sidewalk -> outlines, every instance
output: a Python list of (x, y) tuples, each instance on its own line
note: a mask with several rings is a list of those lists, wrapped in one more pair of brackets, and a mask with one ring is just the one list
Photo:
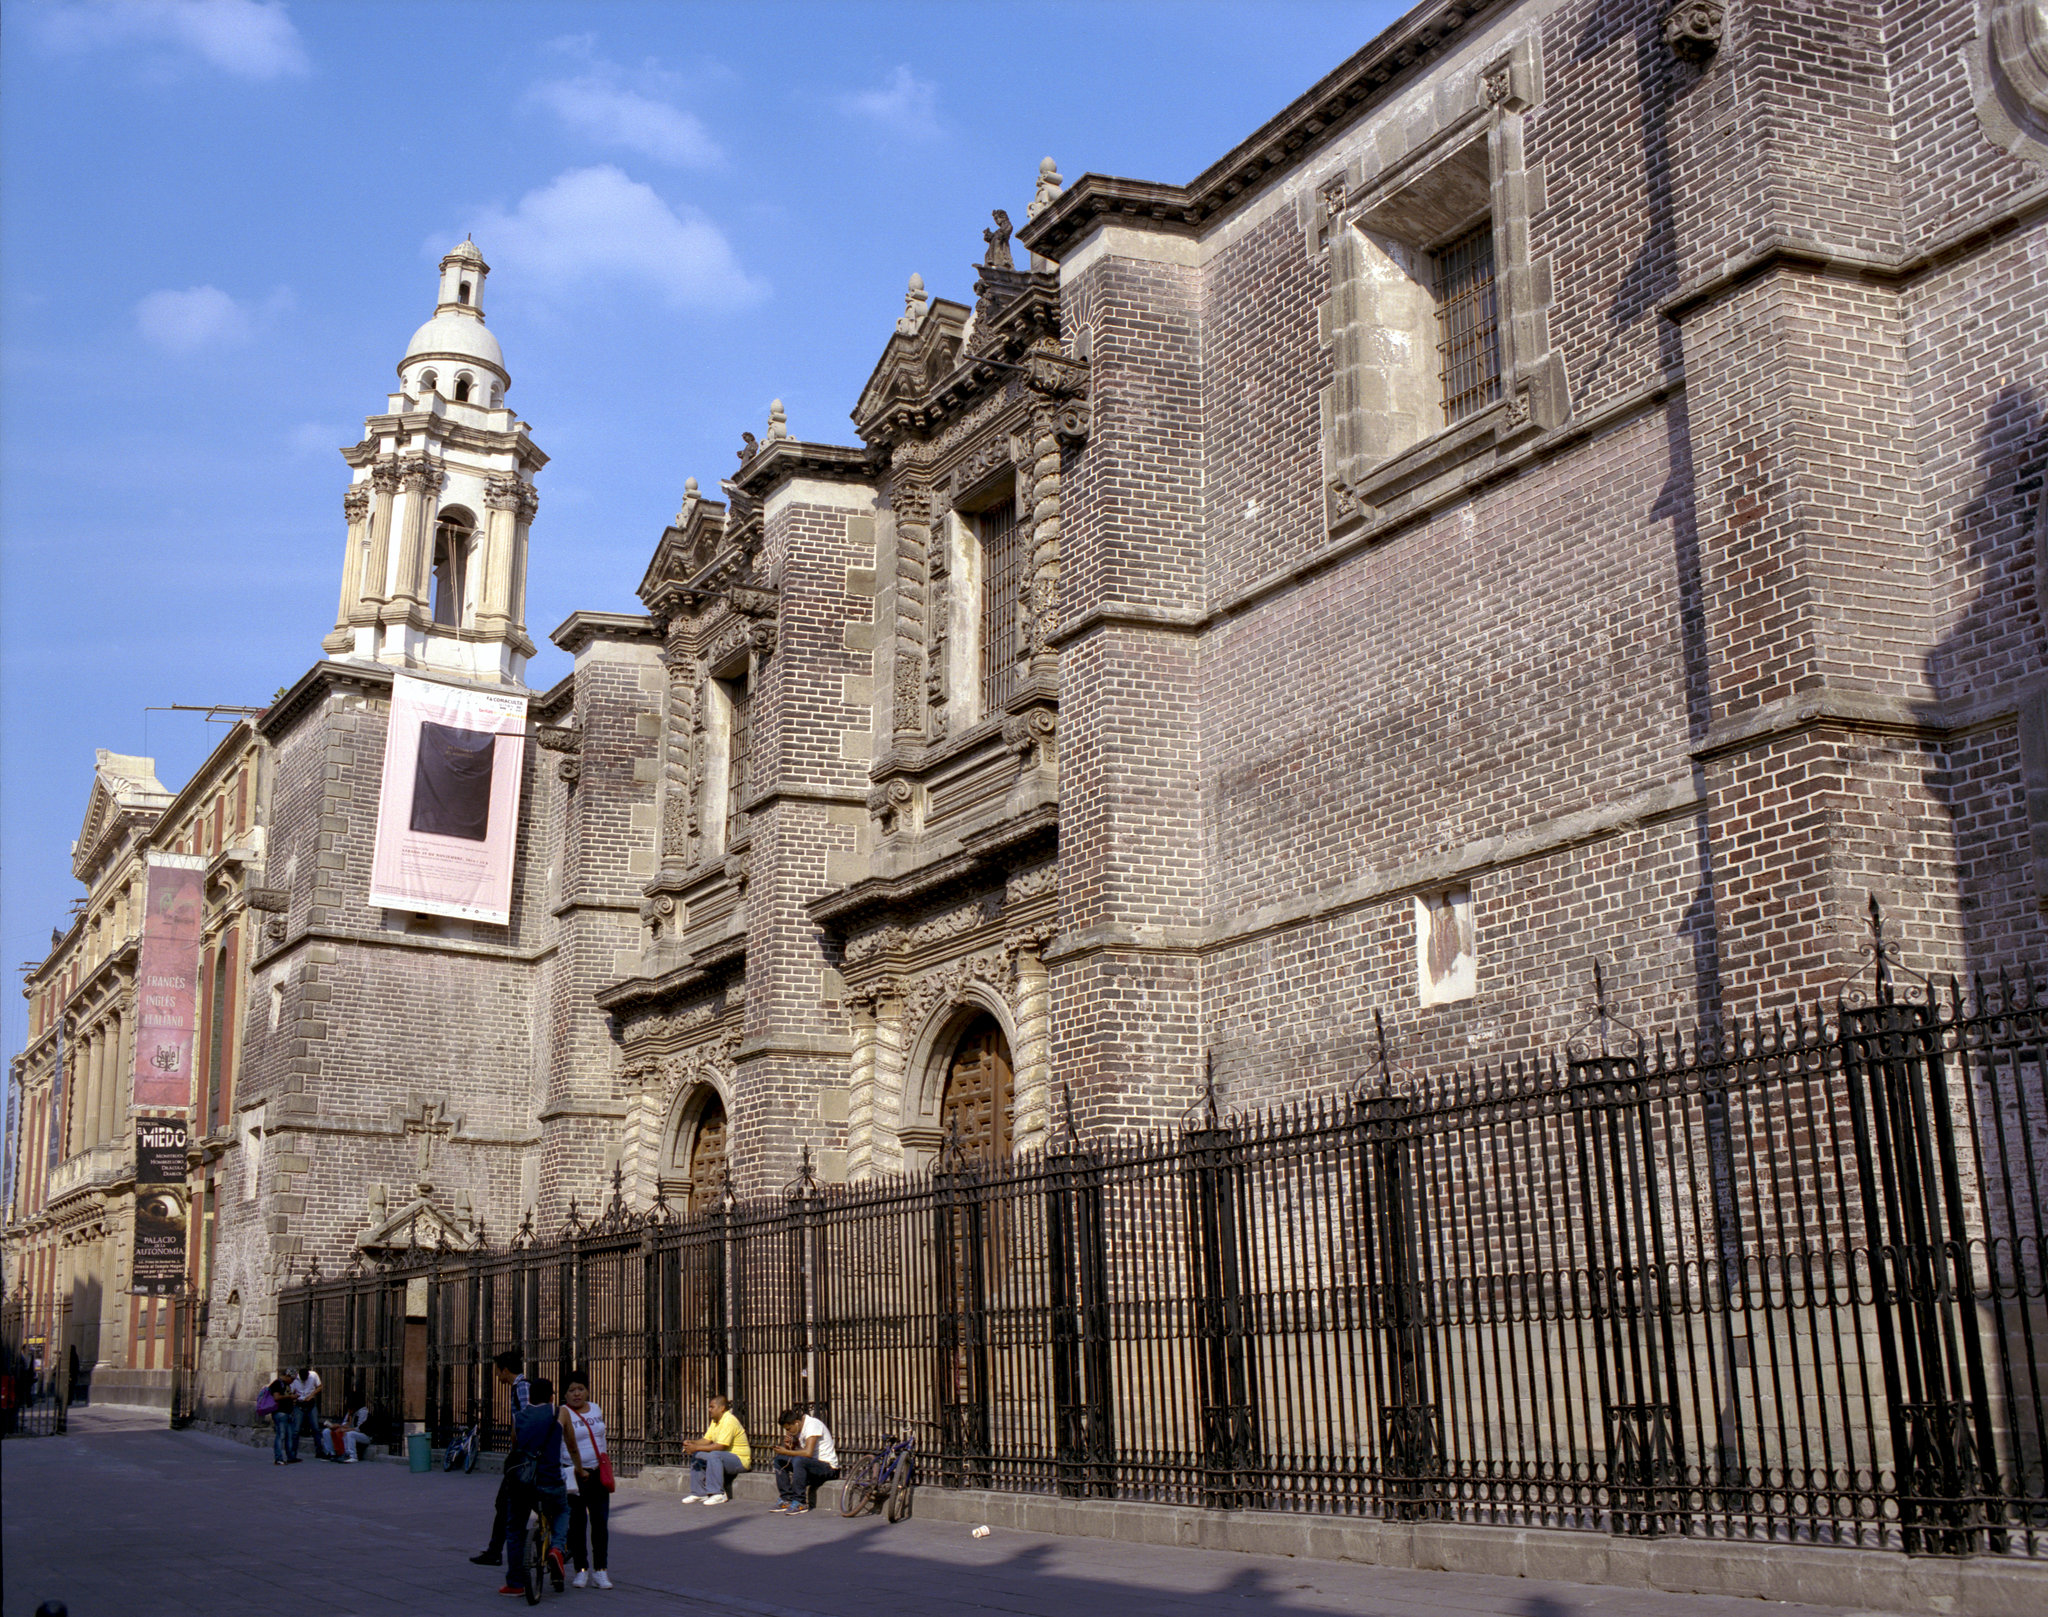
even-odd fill
[[(273, 1468), (268, 1451), (193, 1433), (171, 1433), (145, 1412), (86, 1411), (71, 1436), (6, 1443), (1, 1605), (23, 1615), (54, 1595), (77, 1617), (290, 1617), (527, 1609), (494, 1593), (499, 1579), (466, 1561), (486, 1537), (496, 1477), (409, 1473), (402, 1461)], [(746, 1500), (711, 1509), (627, 1488), (614, 1497), (611, 1593), (570, 1590), (542, 1607), (600, 1617), (673, 1617), (680, 1599), (700, 1610), (777, 1617), (935, 1617), (955, 1613), (1001, 1613), (1008, 1617), (1203, 1617), (1264, 1612), (1362, 1614), (1383, 1617), (1847, 1617), (1838, 1609), (1208, 1552), (998, 1531), (978, 1541), (962, 1523), (845, 1521), (825, 1511), (783, 1519)]]

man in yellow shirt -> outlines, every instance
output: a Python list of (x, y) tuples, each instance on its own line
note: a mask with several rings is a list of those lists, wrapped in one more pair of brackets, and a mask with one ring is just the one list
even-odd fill
[(681, 1502), (720, 1505), (727, 1500), (728, 1479), (750, 1467), (751, 1454), (745, 1429), (722, 1394), (713, 1394), (708, 1402), (710, 1421), (702, 1439), (684, 1442), (683, 1450), (689, 1457), (693, 1491)]

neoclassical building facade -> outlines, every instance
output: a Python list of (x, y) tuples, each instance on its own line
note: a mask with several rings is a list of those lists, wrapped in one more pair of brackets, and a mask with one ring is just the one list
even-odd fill
[[(975, 1153), (1029, 1152), (1070, 1121), (1081, 1132), (1170, 1127), (1212, 1081), (1230, 1106), (1333, 1094), (1390, 1051), (1411, 1072), (1541, 1051), (1587, 1017), (1594, 973), (1634, 1026), (1677, 1027), (1834, 996), (1851, 980), (1873, 892), (1917, 971), (1994, 970), (2048, 957), (2048, 396), (2048, 108), (2039, 10), (2001, 0), (1856, 0), (1813, 6), (1435, 0), (1415, 8), (1184, 186), (1041, 168), (1018, 228), (999, 210), (956, 300), (913, 276), (844, 436), (800, 437), (778, 404), (723, 477), (688, 477), (627, 613), (576, 612), (553, 633), (574, 671), (529, 691), (524, 568), (545, 457), (503, 401), (511, 376), (481, 313), (487, 266), (469, 242), (443, 260), (436, 305), (349, 462), (341, 603), (317, 664), (247, 727), (258, 783), (241, 882), (240, 1043), (231, 1117), (192, 1183), (215, 1183), (208, 1396), (237, 1408), (269, 1340), (264, 1304), (287, 1275), (407, 1246), (493, 1244), (622, 1190), (637, 1205), (780, 1193), (805, 1156), (828, 1182), (925, 1168), (950, 1134)], [(515, 864), (502, 924), (373, 903), (372, 847), (398, 678), (518, 696), (525, 704)], [(163, 793), (133, 760), (126, 836), (150, 840)], [(37, 1189), (14, 1207), (15, 1240), (54, 1206)], [(35, 1090), (53, 1047), (34, 1043), (16, 1066)]]

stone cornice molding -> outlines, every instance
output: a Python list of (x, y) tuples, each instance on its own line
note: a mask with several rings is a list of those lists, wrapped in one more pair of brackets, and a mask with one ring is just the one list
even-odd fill
[(601, 987), (592, 994), (596, 1005), (616, 1018), (637, 1007), (658, 1005), (705, 991), (744, 970), (746, 959), (746, 936), (742, 933), (721, 938), (694, 953), (690, 960), (654, 977), (629, 977)]
[(391, 436), (409, 447), (414, 439), (424, 437), (444, 450), (455, 449), (478, 455), (511, 454), (517, 467), (530, 474), (543, 468), (551, 458), (534, 444), (523, 421), (504, 432), (452, 422), (436, 414), (409, 413), (366, 417), (364, 440), (340, 450), (343, 460), (352, 467), (371, 465), (386, 454), (382, 440)]
[(654, 618), (641, 614), (580, 611), (571, 613), (550, 635), (549, 639), (561, 649), (574, 656), (601, 640), (629, 641), (657, 643), (662, 639), (662, 627)]
[(764, 508), (770, 495), (781, 486), (796, 479), (813, 479), (830, 482), (873, 484), (881, 473), (881, 462), (866, 448), (809, 442), (786, 437), (764, 440), (734, 476), (733, 482)]
[(1750, 281), (1785, 267), (1832, 279), (1859, 280), (1900, 287), (2040, 221), (2048, 212), (2048, 181), (2024, 191), (1998, 210), (1964, 221), (1937, 236), (1919, 250), (1893, 258), (1860, 255), (1777, 236), (1770, 237), (1739, 256), (1696, 278), (1658, 306), (1661, 317), (1675, 322)]
[(976, 888), (1013, 869), (1042, 860), (1056, 850), (1058, 837), (1058, 806), (1046, 805), (963, 840), (960, 851), (894, 877), (871, 877), (808, 902), (806, 911), (829, 935), (840, 938), (874, 920), (921, 907), (946, 891)]
[(1017, 233), (1017, 240), (1031, 252), (1056, 262), (1102, 221), (1189, 235), (1203, 232), (1270, 182), (1307, 162), (1366, 113), (1432, 66), (1467, 37), (1472, 20), (1503, 6), (1504, 0), (1439, 0), (1410, 11), (1187, 184), (1172, 185), (1085, 173), (1051, 206)]

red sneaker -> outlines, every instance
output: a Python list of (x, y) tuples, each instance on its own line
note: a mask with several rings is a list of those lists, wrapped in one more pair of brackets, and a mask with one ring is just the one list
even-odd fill
[(518, 1596), (523, 1597), (525, 1593), (523, 1586), (511, 1584), (506, 1584), (499, 1589), (498, 1594), (506, 1596)]

